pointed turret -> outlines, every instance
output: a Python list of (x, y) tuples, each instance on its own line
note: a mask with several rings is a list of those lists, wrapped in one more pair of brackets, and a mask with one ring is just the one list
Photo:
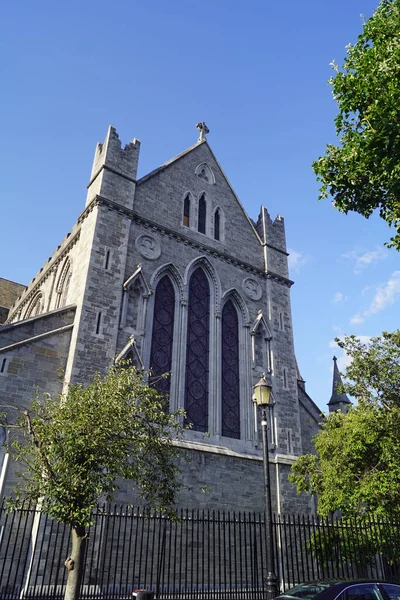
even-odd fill
[(333, 359), (334, 363), (333, 375), (333, 379), (332, 394), (330, 399), (328, 403), (329, 408), (329, 412), (339, 411), (345, 412), (349, 409), (352, 404), (348, 397), (345, 393), (339, 393), (338, 388), (343, 385), (342, 379), (339, 372), (337, 364), (337, 359), (334, 355)]

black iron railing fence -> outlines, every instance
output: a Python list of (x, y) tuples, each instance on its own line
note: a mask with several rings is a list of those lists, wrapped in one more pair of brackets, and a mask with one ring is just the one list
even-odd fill
[[(95, 509), (86, 554), (86, 567), (81, 598), (128, 599), (136, 588), (154, 589), (157, 598), (164, 600), (261, 600), (265, 598), (265, 571), (266, 555), (264, 515), (258, 513), (193, 510), (180, 511), (176, 521), (171, 521), (158, 514), (147, 514), (140, 508), (114, 505)], [(274, 516), (273, 523), (276, 572), (281, 592), (301, 581), (325, 578), (379, 577), (395, 580), (400, 578), (400, 524), (365, 519), (356, 521), (322, 520), (313, 516)], [(37, 507), (26, 505), (22, 509), (8, 513), (0, 507), (0, 598), (6, 600), (21, 598), (62, 599), (66, 581), (64, 562), (70, 547), (70, 533), (68, 529), (40, 512)]]

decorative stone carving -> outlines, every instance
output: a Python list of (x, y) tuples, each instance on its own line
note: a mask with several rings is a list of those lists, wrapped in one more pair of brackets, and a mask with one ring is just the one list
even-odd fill
[(262, 294), (262, 290), (260, 284), (255, 280), (251, 278), (246, 278), (243, 282), (242, 286), (243, 290), (247, 297), (253, 300), (260, 300)]
[(160, 244), (157, 240), (148, 234), (144, 234), (137, 238), (135, 244), (138, 251), (141, 256), (149, 260), (154, 260), (159, 257), (161, 253), (161, 249)]
[(196, 167), (195, 172), (196, 176), (203, 181), (211, 185), (216, 183), (215, 182), (215, 176), (212, 170), (208, 164), (206, 163), (201, 163)]

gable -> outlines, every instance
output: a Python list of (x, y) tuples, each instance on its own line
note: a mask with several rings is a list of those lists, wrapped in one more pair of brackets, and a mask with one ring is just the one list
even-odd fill
[[(200, 143), (170, 162), (139, 180), (135, 195), (134, 212), (152, 221), (157, 224), (194, 241), (248, 263), (263, 270), (264, 263), (261, 243), (257, 233), (207, 143)], [(220, 239), (216, 239), (217, 224)]]

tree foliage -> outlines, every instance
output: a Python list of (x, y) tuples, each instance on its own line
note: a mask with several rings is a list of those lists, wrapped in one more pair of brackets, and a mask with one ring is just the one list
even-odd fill
[(344, 213), (354, 211), (368, 218), (377, 209), (384, 220), (396, 229), (396, 233), (391, 239), (391, 245), (400, 251), (400, 0), (382, 0), (372, 17), (364, 23), (362, 32), (355, 44), (347, 46), (347, 55), (341, 70), (334, 62), (335, 75), (328, 80), (339, 108), (335, 120), (336, 132), (339, 137), (339, 145), (327, 144), (326, 153), (312, 164), (321, 186), (319, 198), (333, 197), (335, 208)]
[(113, 366), (102, 379), (98, 373), (87, 386), (70, 385), (66, 397), (52, 397), (48, 394), (38, 395), (29, 408), (18, 418), (18, 428), (22, 434), (12, 440), (11, 449), (15, 457), (24, 467), (22, 485), (17, 488), (17, 496), (35, 500), (42, 498), (42, 509), (52, 517), (71, 526), (89, 526), (92, 510), (100, 497), (111, 500), (121, 478), (132, 481), (141, 496), (153, 507), (164, 511), (172, 507), (177, 485), (178, 470), (173, 460), (179, 451), (171, 441), (181, 433), (180, 414), (170, 414), (165, 408), (165, 400), (155, 389), (143, 384), (143, 375), (133, 367), (122, 368)]
[(371, 404), (385, 407), (389, 409), (400, 406), (400, 331), (398, 330), (392, 333), (383, 332), (381, 336), (371, 338), (370, 342), (364, 343), (355, 336), (346, 336), (343, 341), (336, 339), (338, 344), (352, 360), (346, 370), (346, 380), (345, 391), (355, 398), (362, 398)]
[(117, 488), (119, 479), (129, 480), (148, 506), (173, 516), (174, 497), (178, 487), (178, 469), (175, 460), (180, 452), (173, 441), (182, 434), (182, 410), (170, 415), (165, 399), (155, 389), (143, 383), (143, 375), (130, 365), (112, 366), (103, 378), (98, 373), (88, 385), (70, 385), (66, 396), (52, 397), (48, 394), (38, 395), (28, 409), (19, 414), (8, 443), (8, 449), (21, 466), (22, 479), (13, 502), (17, 505), (21, 499), (40, 501), (42, 511), (58, 521), (70, 525), (72, 532), (72, 553), (65, 563), (69, 572), (65, 599), (77, 600), (82, 579), (84, 554), (88, 527), (92, 521), (92, 510), (99, 500), (111, 500)]
[(345, 372), (348, 380), (341, 390), (354, 396), (357, 400), (357, 405), (351, 408), (347, 414), (339, 412), (331, 413), (325, 420), (320, 431), (314, 438), (316, 454), (301, 456), (292, 467), (291, 481), (297, 485), (298, 491), (318, 494), (318, 513), (324, 517), (339, 510), (343, 517), (359, 517), (367, 514), (388, 518), (399, 518), (400, 512), (400, 331), (385, 333), (380, 337), (372, 338), (367, 345), (353, 336), (337, 342), (353, 360)]

